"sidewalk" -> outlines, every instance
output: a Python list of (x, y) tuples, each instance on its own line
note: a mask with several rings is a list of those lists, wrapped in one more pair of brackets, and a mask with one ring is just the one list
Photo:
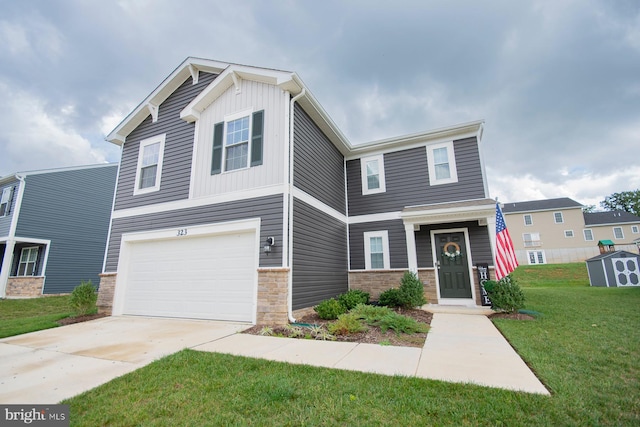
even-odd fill
[(454, 382), (472, 383), (485, 386), (549, 395), (546, 389), (486, 316), (479, 314), (467, 314), (436, 312), (433, 317), (430, 330), (423, 348), (387, 346), (372, 344), (320, 341), (257, 336), (246, 334), (236, 334), (195, 347), (194, 350), (225, 353), (284, 362), (391, 375), (417, 376), (423, 378)]

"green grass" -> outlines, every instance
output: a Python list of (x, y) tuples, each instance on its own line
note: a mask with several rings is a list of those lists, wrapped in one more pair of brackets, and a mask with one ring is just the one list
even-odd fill
[(640, 419), (640, 327), (640, 289), (589, 288), (584, 282), (584, 276), (574, 277), (581, 269), (573, 265), (529, 269), (521, 267), (516, 273), (527, 298), (527, 308), (541, 312), (543, 316), (534, 321), (496, 320), (497, 325), (553, 393), (550, 397), (488, 388), (412, 378), (383, 376), (185, 350), (67, 401), (71, 409), (71, 424), (80, 426), (109, 425), (265, 425), (390, 425), (528, 425), (556, 426), (575, 425), (640, 425)]
[(554, 287), (559, 286), (561, 287), (574, 286), (580, 287), (589, 286), (589, 279), (585, 263), (570, 263), (568, 264), (524, 265), (517, 268), (512, 275), (518, 282), (520, 286), (533, 287)]
[(59, 326), (56, 321), (71, 316), (71, 311), (69, 305), (69, 296), (55, 296), (53, 297), (48, 297), (29, 299), (8, 299), (0, 300), (0, 338), (2, 338)]

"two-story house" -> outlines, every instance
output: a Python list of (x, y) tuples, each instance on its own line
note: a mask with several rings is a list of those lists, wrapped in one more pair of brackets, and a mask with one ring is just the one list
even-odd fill
[(94, 285), (98, 286), (108, 231), (118, 164), (102, 164), (97, 165), (16, 173), (0, 178), (0, 297), (32, 297), (48, 294), (68, 293), (83, 281), (91, 280)]
[(472, 305), (481, 303), (475, 264), (492, 264), (495, 235), (495, 202), (489, 197), (480, 148), (483, 125), (481, 121), (358, 145), (351, 145), (296, 73), (193, 58), (188, 58), (107, 136), (107, 140), (122, 147), (121, 162), (98, 302), (103, 310), (123, 314), (232, 320), (260, 323), (286, 322), (310, 307), (351, 288), (369, 290), (374, 298), (383, 290), (396, 286), (405, 270), (419, 273), (430, 303)]
[(550, 199), (510, 203), (505, 203), (502, 209), (513, 242), (519, 264), (534, 264), (580, 262), (599, 254), (598, 242), (602, 240), (610, 240), (615, 243), (616, 249), (629, 250), (636, 250), (633, 240), (639, 236), (640, 218), (625, 212), (604, 212), (584, 213), (582, 204), (569, 198)]

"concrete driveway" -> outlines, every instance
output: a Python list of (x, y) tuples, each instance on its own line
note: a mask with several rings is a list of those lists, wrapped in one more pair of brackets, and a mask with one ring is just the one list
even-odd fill
[(198, 346), (236, 333), (251, 326), (243, 323), (125, 316), (117, 316), (21, 335), (0, 340), (0, 404), (51, 404), (76, 395), (146, 365), (155, 360), (183, 349)]

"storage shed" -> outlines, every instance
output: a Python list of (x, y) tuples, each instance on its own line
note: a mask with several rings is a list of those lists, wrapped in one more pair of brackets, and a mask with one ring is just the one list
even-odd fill
[(610, 287), (640, 286), (640, 254), (636, 254), (626, 251), (619, 251), (607, 252), (586, 260), (587, 269), (591, 286)]

